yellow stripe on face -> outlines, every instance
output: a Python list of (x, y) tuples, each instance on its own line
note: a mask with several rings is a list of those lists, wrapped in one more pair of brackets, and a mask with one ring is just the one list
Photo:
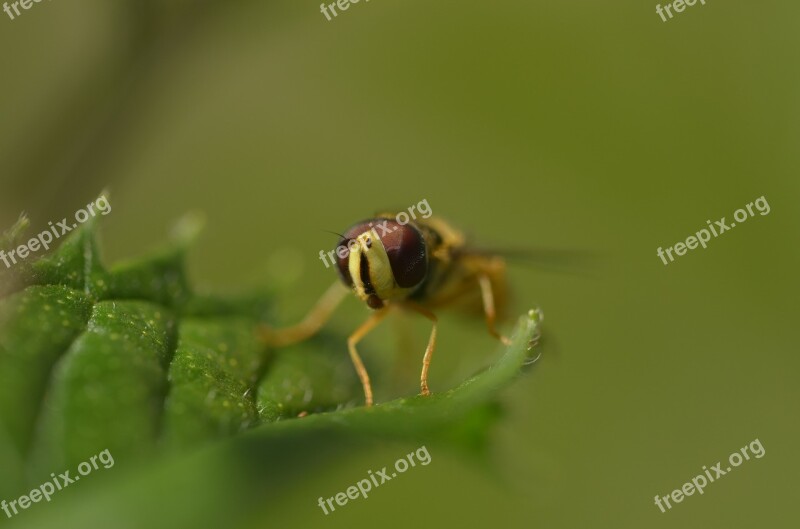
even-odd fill
[(389, 299), (396, 285), (388, 255), (382, 242), (373, 231), (364, 234), (365, 238), (371, 240), (371, 248), (365, 248), (365, 254), (367, 259), (370, 281), (374, 289), (377, 296), (383, 300)]
[(382, 242), (373, 229), (360, 235), (356, 239), (358, 243), (350, 252), (348, 264), (348, 270), (352, 279), (356, 293), (362, 300), (366, 300), (370, 295), (362, 278), (362, 255), (366, 260), (368, 279), (374, 293), (382, 300), (388, 300), (396, 298), (405, 297), (411, 289), (400, 288), (396, 283), (388, 255)]
[(360, 267), (362, 247), (360, 240), (356, 239), (359, 244), (349, 244), (348, 270), (354, 286), (357, 295), (364, 301), (368, 295), (365, 292), (365, 288), (361, 276)]

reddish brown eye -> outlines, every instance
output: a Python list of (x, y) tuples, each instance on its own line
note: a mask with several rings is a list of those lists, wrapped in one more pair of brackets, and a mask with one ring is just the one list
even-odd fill
[[(342, 281), (348, 286), (352, 288), (354, 283), (349, 271), (349, 251), (348, 246), (349, 239), (345, 238), (340, 240), (338, 245), (334, 248), (334, 252), (336, 255), (337, 270)], [(340, 257), (341, 254), (345, 257)]]
[(427, 256), (426, 245), (421, 233), (410, 224), (402, 225), (393, 220), (388, 221), (381, 221), (388, 231), (382, 234), (378, 230), (390, 262), (395, 280), (400, 287), (407, 288), (419, 285), (425, 278), (427, 274)]

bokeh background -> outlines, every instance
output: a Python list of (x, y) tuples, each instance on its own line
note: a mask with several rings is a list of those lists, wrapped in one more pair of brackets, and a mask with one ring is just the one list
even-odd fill
[[(241, 527), (496, 527), (794, 527), (799, 520), (795, 507), (799, 462), (797, 322), (800, 140), (799, 7), (789, 1), (706, 1), (664, 23), (655, 13), (655, 2), (362, 1), (328, 23), (314, 1), (72, 1), (38, 3), (14, 21), (0, 17), (0, 226), (9, 226), (25, 210), (36, 233), (50, 221), (71, 215), (106, 189), (114, 210), (101, 221), (106, 262), (133, 257), (163, 242), (170, 225), (186, 211), (201, 211), (207, 225), (189, 260), (194, 283), (214, 292), (241, 292), (268, 284), (282, 284), (280, 307), (287, 321), (299, 318), (335, 277), (317, 258), (349, 224), (385, 208), (403, 209), (426, 198), (433, 209), (488, 246), (560, 248), (587, 251), (598, 257), (584, 273), (547, 274), (524, 264), (510, 267), (516, 314), (536, 305), (544, 310), (549, 349), (535, 369), (503, 392), (505, 415), (492, 430), (489, 463), (478, 463), (444, 445), (431, 445), (432, 462), (325, 517), (315, 504), (417, 447), (409, 443), (360, 442), (328, 459), (319, 445), (319, 461), (299, 474), (286, 467), (269, 477), (281, 484), (281, 498), (235, 522)], [(497, 348), (480, 323), (444, 315), (431, 380), (434, 390), (452, 386), (497, 357)], [(152, 505), (82, 500), (76, 494), (30, 509), (13, 521), (19, 527), (82, 519), (80, 512), (119, 515), (120, 528)], [(758, 437), (766, 452), (663, 515), (652, 502)], [(655, 253), (763, 195), (771, 209), (665, 267)], [(385, 325), (364, 342), (374, 366), (396, 354), (398, 326), (419, 346), (426, 340), (427, 324), (413, 320)], [(350, 299), (330, 324), (346, 333), (365, 316), (365, 309)], [(197, 493), (197, 506), (222, 509), (232, 492), (221, 483)], [(171, 520), (168, 487), (154, 517)], [(382, 398), (414, 394), (414, 383), (382, 393)], [(222, 470), (248, 462), (232, 458), (213, 461)]]

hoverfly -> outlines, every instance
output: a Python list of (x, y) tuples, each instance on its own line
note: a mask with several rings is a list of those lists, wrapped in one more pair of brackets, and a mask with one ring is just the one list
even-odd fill
[(432, 321), (432, 330), (423, 356), (420, 380), (420, 394), (429, 396), (428, 373), (436, 343), (437, 327), (436, 309), (454, 305), (483, 315), (490, 334), (506, 345), (511, 341), (498, 332), (495, 325), (498, 313), (502, 314), (508, 301), (504, 259), (498, 255), (471, 249), (466, 245), (465, 236), (443, 220), (432, 217), (399, 223), (393, 213), (385, 213), (354, 224), (342, 235), (336, 250), (336, 268), (340, 278), (324, 294), (301, 322), (293, 326), (278, 330), (262, 329), (262, 340), (273, 346), (286, 346), (309, 338), (321, 328), (348, 292), (352, 292), (373, 311), (367, 320), (350, 335), (347, 341), (350, 356), (363, 387), (366, 406), (373, 405), (373, 394), (369, 376), (357, 350), (357, 344), (395, 308), (417, 313)]

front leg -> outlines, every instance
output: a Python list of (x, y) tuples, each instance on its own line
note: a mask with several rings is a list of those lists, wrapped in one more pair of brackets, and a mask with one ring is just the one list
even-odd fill
[(435, 348), (438, 322), (438, 318), (432, 312), (416, 303), (410, 301), (406, 301), (402, 303), (404, 307), (420, 314), (432, 321), (433, 325), (432, 329), (423, 359), (422, 369), (420, 379), (421, 395), (428, 396), (431, 394), (428, 384), (428, 373), (433, 352)]
[(354, 331), (348, 339), (348, 347), (351, 358), (362, 385), (365, 397), (365, 405), (369, 408), (373, 403), (373, 397), (371, 385), (368, 373), (357, 351), (356, 346), (363, 338), (367, 334), (378, 325), (388, 312), (388, 306), (374, 312), (361, 326)]

